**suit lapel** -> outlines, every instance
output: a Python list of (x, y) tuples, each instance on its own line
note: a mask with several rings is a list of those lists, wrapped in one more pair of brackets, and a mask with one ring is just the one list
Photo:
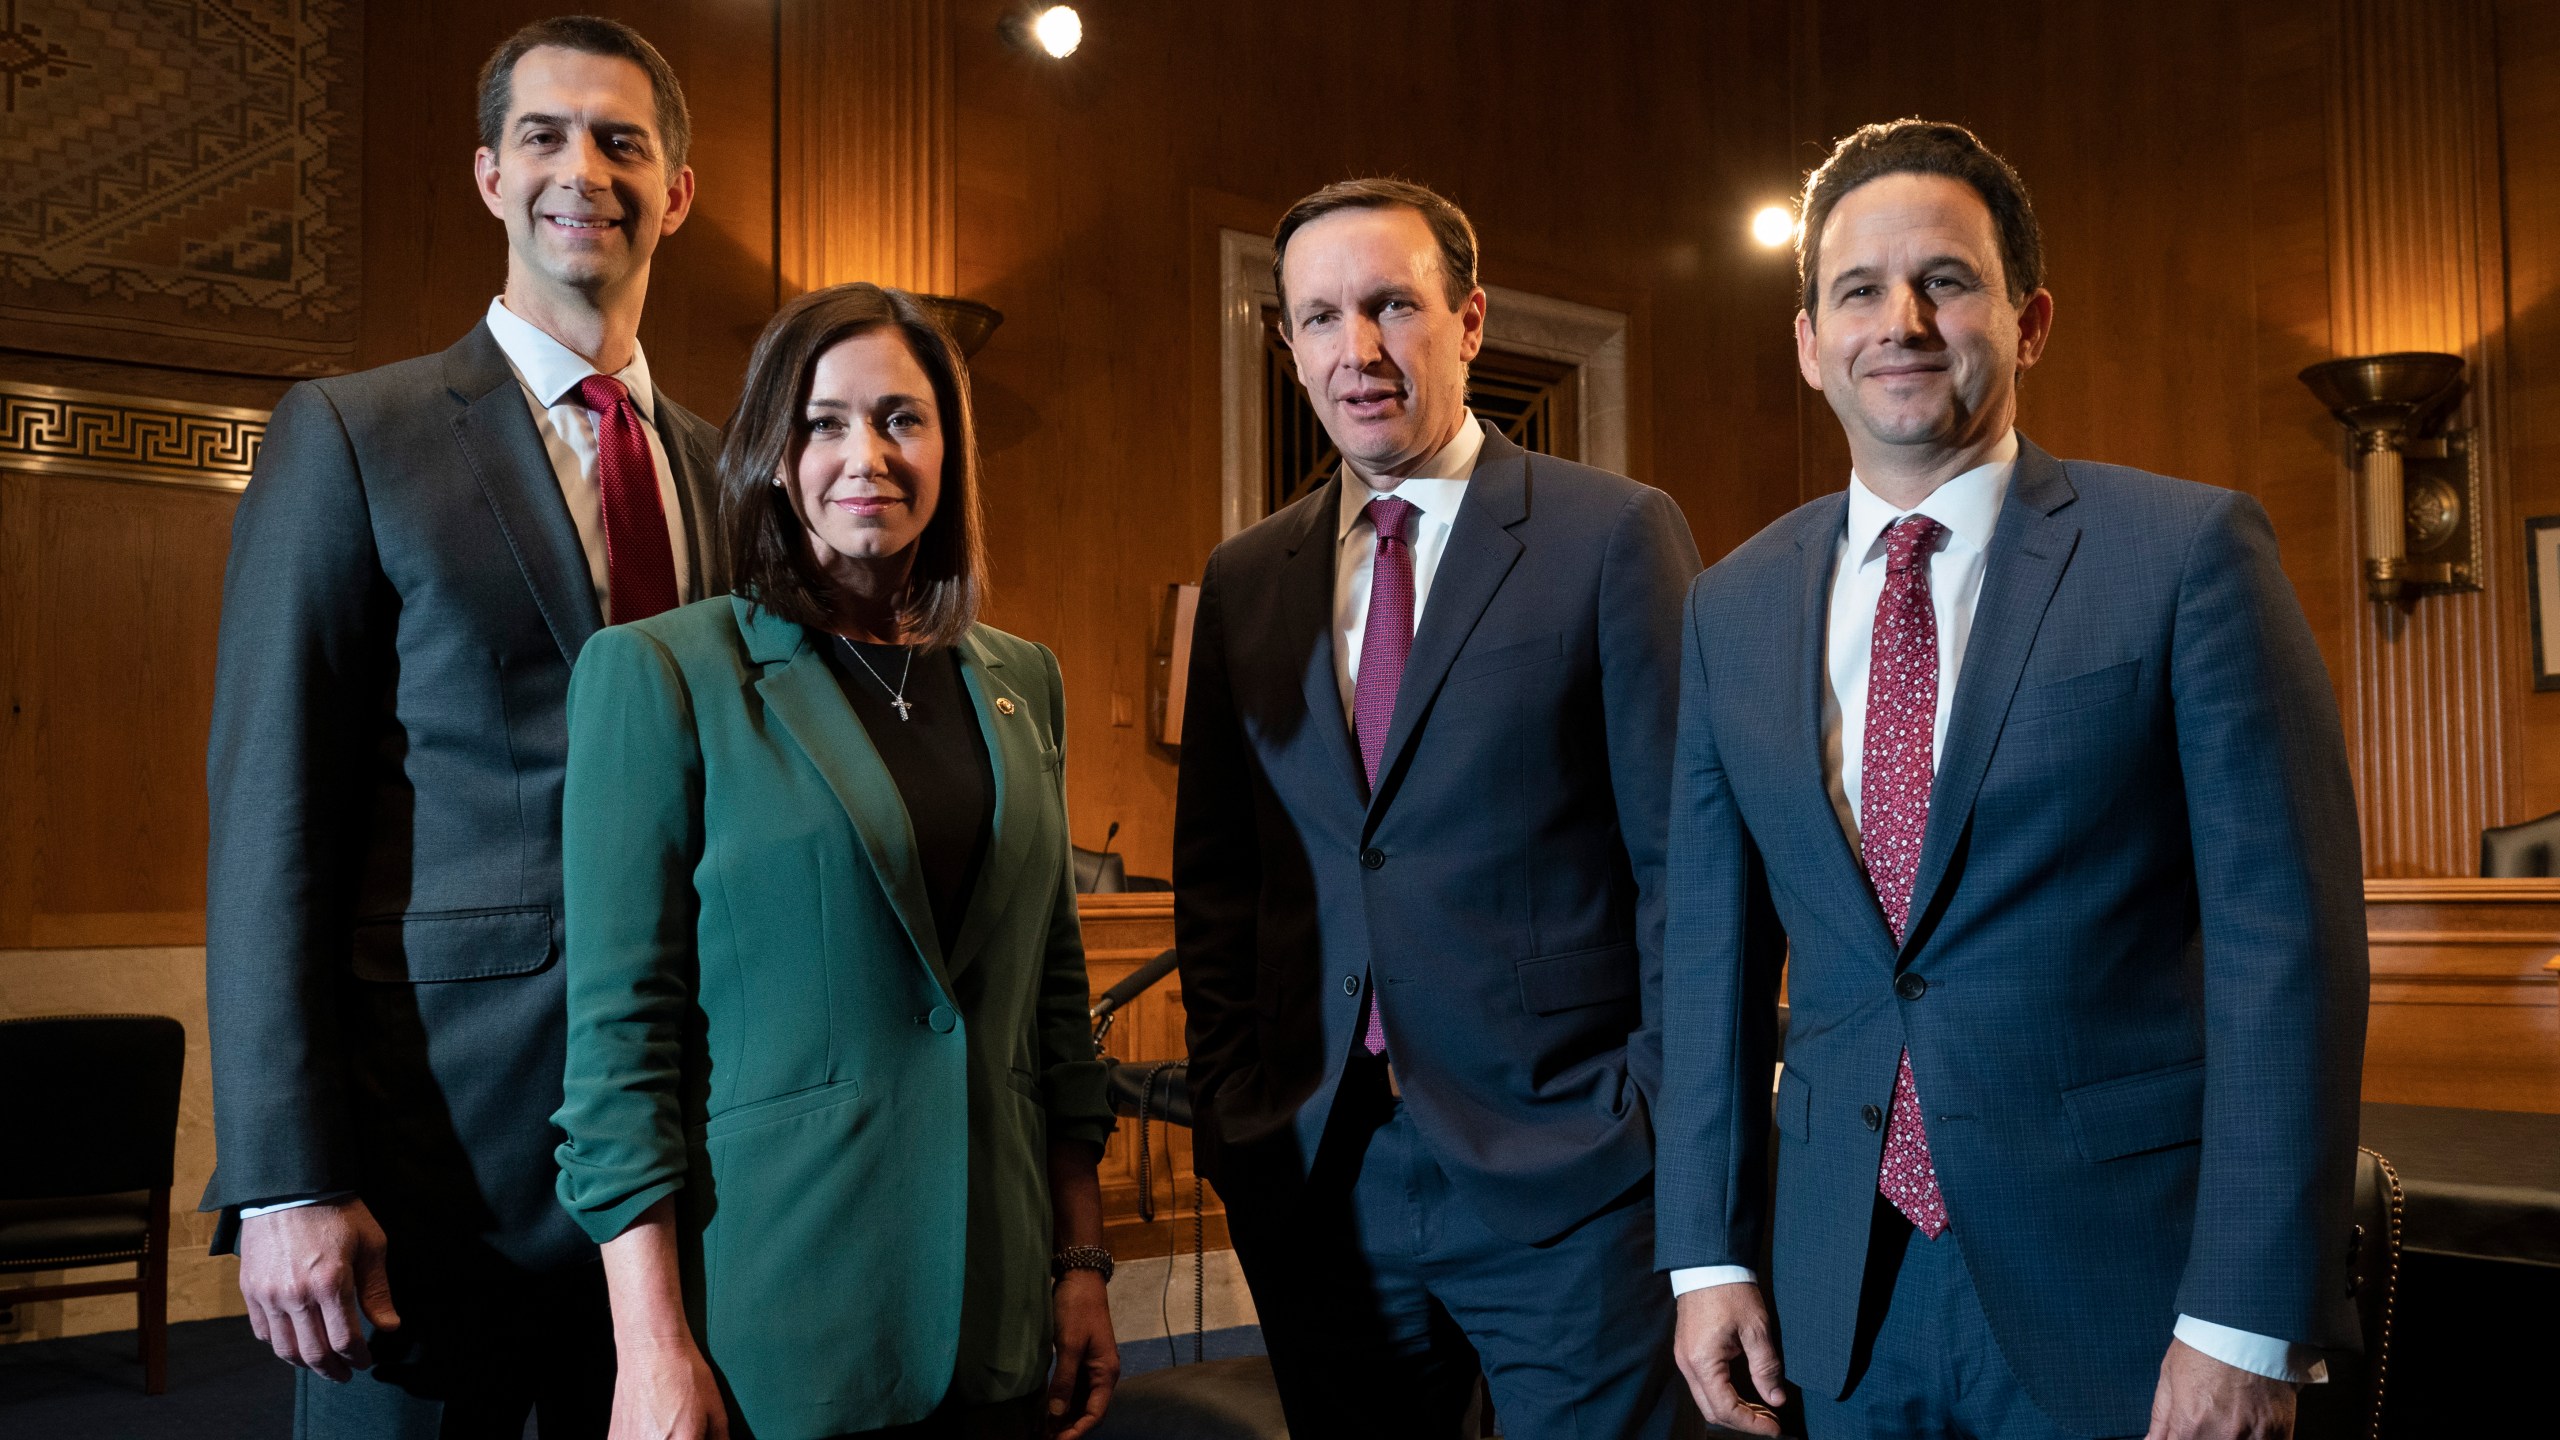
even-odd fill
[(1489, 427), (1474, 471), (1470, 478), (1432, 584), (1399, 686), (1370, 809), (1373, 823), (1396, 784), (1415, 734), (1457, 654), (1525, 547), (1509, 529), (1528, 518), (1529, 453)]
[[(1009, 681), (1004, 661), (973, 634), (960, 648), (962, 671), (990, 759), (994, 790), (992, 836), (947, 958), (947, 973), (955, 979), (972, 965), (1006, 910), (1030, 888), (1014, 882), (1031, 871), (1032, 845), (1050, 766), (1033, 717), (1038, 713)], [(1011, 700), (1010, 715), (996, 709), (998, 696)]]
[(742, 599), (732, 601), (753, 658), (769, 667), (755, 686), (768, 709), (818, 770), (851, 822), (883, 890), (919, 956), (923, 957), (948, 996), (952, 988), (936, 933), (910, 821), (897, 787), (825, 660), (799, 626), (758, 610)]
[(1355, 803), (1367, 785), (1352, 740), (1339, 687), (1335, 642), (1336, 530), (1343, 481), (1339, 473), (1305, 507), (1305, 520), (1290, 543), (1280, 579), (1278, 634), (1316, 636), (1298, 678), (1308, 720)]
[[(1820, 881), (1828, 891), (1830, 914), (1859, 915), (1879, 957), (1889, 957), (1894, 949), (1891, 933), (1859, 858), (1842, 830), (1830, 796), (1822, 735), (1827, 677), (1828, 618), (1846, 512), (1846, 491), (1828, 498), (1798, 534), (1799, 604), (1794, 608), (1795, 634), (1786, 654), (1796, 673), (1788, 688), (1797, 708), (1789, 723), (1789, 770), (1804, 788), (1793, 807), (1812, 818), (1819, 833), (1812, 843), (1819, 854)], [(1857, 743), (1857, 737), (1844, 737), (1843, 744)]]
[(565, 658), (573, 663), (602, 620), (584, 550), (525, 395), (485, 321), (443, 355), (449, 390), (462, 407), (453, 420), (457, 441), (483, 491), (539, 609)]
[(2078, 526), (2055, 515), (2076, 496), (2060, 463), (2021, 436), (2016, 468), (1987, 553), (1985, 573), (1931, 796), (1929, 816), (1914, 885), (1906, 944), (1927, 929), (1930, 908), (1966, 825), (2035, 638), (2056, 587), (2077, 545)]
[(714, 556), (719, 547), (709, 531), (716, 506), (716, 459), (695, 454), (690, 440), (698, 419), (689, 424), (661, 389), (656, 397), (656, 421), (661, 443), (669, 462), (686, 537), (693, 599), (697, 600), (726, 591), (725, 566), (717, 565)]

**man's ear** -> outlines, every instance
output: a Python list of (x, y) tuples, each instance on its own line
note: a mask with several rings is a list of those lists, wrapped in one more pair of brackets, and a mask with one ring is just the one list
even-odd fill
[(504, 219), (504, 208), (499, 188), (500, 182), (499, 157), (494, 148), (483, 146), (475, 150), (474, 167), (475, 187), (485, 206), (493, 216)]
[(1808, 311), (1800, 309), (1794, 319), (1796, 351), (1800, 375), (1808, 386), (1818, 391), (1824, 389), (1817, 360), (1815, 321)]
[(1462, 325), (1461, 358), (1462, 362), (1471, 362), (1481, 350), (1484, 342), (1488, 300), (1484, 289), (1476, 288), (1459, 310)]
[(661, 237), (675, 232), (689, 216), (696, 191), (696, 182), (694, 174), (689, 165), (680, 168), (669, 184), (667, 208), (661, 226)]
[(2037, 363), (2050, 337), (2054, 314), (2054, 301), (2049, 291), (2040, 288), (2026, 299), (2019, 312), (2019, 332), (2017, 352), (2017, 370), (2022, 373)]

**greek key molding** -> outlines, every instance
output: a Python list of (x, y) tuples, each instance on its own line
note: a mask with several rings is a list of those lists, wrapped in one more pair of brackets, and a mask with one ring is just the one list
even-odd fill
[(272, 412), (0, 381), (0, 468), (240, 492), (249, 481)]

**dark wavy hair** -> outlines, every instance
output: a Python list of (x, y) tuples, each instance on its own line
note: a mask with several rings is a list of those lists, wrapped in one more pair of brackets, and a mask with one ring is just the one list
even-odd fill
[(569, 15), (535, 21), (518, 30), (492, 52), (480, 71), (477, 97), (479, 144), (494, 150), (500, 148), (511, 109), (513, 69), (531, 49), (549, 46), (597, 56), (630, 60), (646, 73), (651, 83), (667, 173), (672, 176), (686, 165), (691, 136), (689, 107), (673, 69), (649, 41), (628, 25), (596, 15)]
[(720, 533), (731, 568), (732, 592), (784, 619), (821, 631), (832, 626), (833, 587), (815, 561), (790, 479), (800, 450), (801, 418), (819, 357), (841, 342), (883, 327), (896, 329), (931, 382), (946, 441), (936, 512), (916, 542), (917, 557), (899, 613), (900, 627), (923, 649), (958, 645), (976, 622), (986, 591), (978, 459), (967, 372), (956, 344), (910, 293), (861, 281), (812, 291), (791, 301), (767, 324), (753, 351), (738, 404), (726, 426), (718, 462)]
[(1963, 125), (1910, 118), (1866, 125), (1842, 139), (1806, 180), (1796, 244), (1802, 307), (1807, 315), (1817, 315), (1820, 237), (1830, 214), (1845, 195), (1870, 181), (1894, 174), (1936, 175), (1960, 181), (1979, 193), (1995, 224), (2008, 298), (2016, 304), (2044, 286), (2044, 261), (2040, 228), (2024, 183), (2013, 168)]

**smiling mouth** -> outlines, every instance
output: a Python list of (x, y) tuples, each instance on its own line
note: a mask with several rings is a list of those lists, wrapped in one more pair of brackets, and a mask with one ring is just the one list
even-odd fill
[(600, 218), (583, 218), (559, 215), (550, 215), (543, 218), (554, 226), (575, 231), (591, 232), (617, 229), (620, 221)]
[(831, 500), (830, 504), (836, 508), (857, 517), (869, 517), (881, 515), (893, 508), (907, 503), (904, 497), (884, 494), (847, 497)]

